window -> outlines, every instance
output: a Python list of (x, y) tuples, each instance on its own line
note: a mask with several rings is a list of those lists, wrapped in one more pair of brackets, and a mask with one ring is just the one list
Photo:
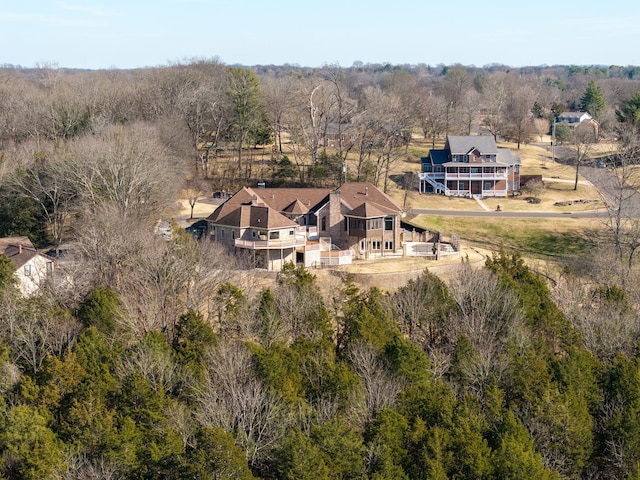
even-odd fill
[(326, 220), (326, 216), (323, 216), (321, 220), (321, 229), (322, 231), (326, 231), (326, 224), (327, 224)]
[(257, 235), (255, 230), (253, 230), (252, 233), (252, 237), (255, 238), (256, 236)]
[(490, 190), (492, 189), (492, 185), (491, 182), (485, 182), (484, 189), (485, 190)]
[(271, 240), (275, 240), (279, 239), (279, 231), (271, 231), (273, 232), (269, 232), (269, 239)]
[(466, 189), (465, 184), (465, 182), (459, 182), (458, 186), (458, 190), (464, 190)]
[(344, 223), (344, 231), (348, 231), (348, 220), (345, 216)]
[(375, 219), (371, 219), (367, 220), (367, 230), (371, 230), (380, 229), (382, 228), (382, 219), (380, 218), (373, 218)]
[(372, 250), (380, 250), (381, 241), (372, 241), (371, 244)]
[(235, 232), (236, 234), (235, 230), (233, 230), (231, 231), (232, 237), (232, 239), (235, 239)]
[(220, 238), (223, 239), (225, 238), (225, 230), (223, 229), (221, 229), (220, 234)]
[(385, 230), (387, 231), (389, 231), (393, 230), (393, 217), (386, 217), (385, 220)]
[(294, 236), (295, 232), (294, 234), (294, 230), (289, 230), (289, 236)]
[(24, 275), (27, 276), (31, 276), (31, 265), (27, 264), (25, 265), (24, 266)]
[(387, 240), (386, 239), (384, 243), (385, 247), (385, 250), (393, 250), (393, 241)]

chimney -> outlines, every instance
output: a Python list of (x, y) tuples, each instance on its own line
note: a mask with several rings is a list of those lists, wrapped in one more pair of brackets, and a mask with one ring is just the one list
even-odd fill
[(18, 254), (22, 254), (22, 245), (20, 244), (18, 244)]
[(368, 196), (368, 188), (369, 187), (365, 186), (365, 196)]
[(258, 197), (255, 195), (252, 196), (251, 205), (257, 205), (258, 203)]

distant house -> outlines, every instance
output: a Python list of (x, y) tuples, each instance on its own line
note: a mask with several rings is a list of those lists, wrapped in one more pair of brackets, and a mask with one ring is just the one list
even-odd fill
[(53, 259), (46, 255), (36, 250), (30, 240), (26, 237), (6, 237), (0, 239), (0, 255), (4, 255), (11, 260), (16, 270), (14, 274), (18, 282), (18, 287), (22, 294), (26, 296), (36, 293), (42, 283), (46, 278), (53, 271), (54, 265)]
[(486, 197), (505, 196), (520, 189), (520, 159), (507, 148), (498, 148), (493, 136), (448, 136), (443, 149), (431, 149), (429, 156), (421, 159), (422, 170), (419, 174), (419, 193), (437, 193), (449, 196), (463, 196), (468, 197), (475, 195)]
[(560, 123), (562, 122), (567, 123), (572, 130), (579, 129), (591, 129), (593, 132), (595, 137), (597, 138), (599, 134), (599, 123), (587, 112), (571, 112), (563, 112), (557, 117), (556, 122)]
[(567, 122), (570, 126), (574, 126), (583, 122), (593, 120), (590, 114), (586, 112), (572, 112), (566, 111), (568, 112), (562, 112), (557, 118), (557, 122)]
[(365, 258), (397, 254), (400, 249), (400, 208), (385, 194), (370, 183), (346, 183), (337, 189), (317, 188), (243, 188), (215, 210), (207, 219), (210, 239), (234, 249), (243, 249), (251, 253), (255, 267), (278, 271), (287, 262), (300, 263), (309, 266), (331, 263), (349, 263), (352, 257)]
[(319, 139), (319, 147), (323, 147), (338, 148), (341, 142), (344, 148), (350, 147), (357, 141), (358, 133), (352, 124), (344, 124), (330, 123), (321, 131), (321, 135)]

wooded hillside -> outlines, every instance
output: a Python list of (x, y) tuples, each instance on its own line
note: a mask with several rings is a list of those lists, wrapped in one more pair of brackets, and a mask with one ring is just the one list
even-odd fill
[(528, 267), (518, 252), (501, 251), (477, 269), (463, 261), (447, 283), (428, 272), (396, 291), (362, 290), (347, 278), (322, 278), (290, 264), (269, 287), (244, 269), (243, 260), (207, 241), (197, 242), (175, 225), (170, 239), (160, 238), (153, 229), (160, 217), (172, 213), (180, 189), (192, 199), (263, 179), (274, 185), (337, 185), (344, 179), (372, 182), (384, 189), (397, 162), (418, 159), (411, 142), (416, 134), (440, 142), (446, 134), (486, 132), (522, 144), (548, 132), (550, 118), (563, 110), (590, 109), (605, 136), (618, 146), (617, 165), (626, 168), (637, 164), (639, 95), (638, 69), (627, 67), (540, 67), (524, 69), (371, 65), (313, 70), (294, 67), (229, 67), (212, 60), (134, 71), (87, 71), (0, 69), (0, 237), (27, 236), (37, 245), (58, 250), (59, 267), (37, 296), (19, 296), (8, 258), (0, 257), (0, 476), (9, 479), (176, 479), (262, 478), (266, 479), (633, 478), (640, 476), (640, 303), (636, 262), (640, 224), (626, 207), (634, 170), (621, 170), (620, 198), (613, 200), (598, 254), (569, 262), (554, 283)]

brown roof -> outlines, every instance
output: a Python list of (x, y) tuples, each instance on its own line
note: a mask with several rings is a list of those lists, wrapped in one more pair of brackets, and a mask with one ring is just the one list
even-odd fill
[(297, 201), (306, 206), (307, 211), (321, 202), (329, 195), (331, 189), (325, 188), (265, 188), (263, 189), (257, 189), (253, 190), (260, 198), (264, 203), (280, 212), (285, 212), (287, 208)]
[(349, 216), (363, 218), (369, 218), (382, 217), (388, 215), (389, 211), (384, 211), (373, 204), (368, 202), (365, 202), (349, 212), (347, 215)]
[(27, 237), (6, 237), (4, 238), (0, 238), (0, 255), (4, 255), (11, 259), (16, 269), (18, 269), (39, 254), (31, 242)]
[(294, 214), (303, 214), (308, 212), (310, 207), (306, 205), (298, 199), (297, 199), (288, 206), (283, 209), (283, 212)]
[(366, 203), (372, 207), (376, 207), (380, 213), (373, 216), (378, 216), (390, 214), (396, 214), (401, 212), (401, 208), (394, 203), (386, 194), (370, 183), (366, 182), (352, 182), (343, 184), (339, 189), (341, 194), (341, 200), (349, 207), (352, 212), (362, 205)]
[[(307, 213), (311, 210), (316, 210), (326, 203), (332, 190), (327, 188), (254, 188), (244, 187), (223, 204), (218, 207), (207, 219), (211, 223), (238, 227), (271, 228), (283, 228), (297, 225), (280, 213), (297, 214)], [(401, 209), (383, 192), (368, 182), (354, 182), (344, 184), (336, 190), (340, 193), (341, 201), (349, 211), (348, 215), (368, 218), (400, 213)]]
[(234, 227), (245, 228), (251, 227), (268, 229), (292, 227), (297, 226), (296, 223), (279, 213), (265, 205), (236, 204), (227, 202), (219, 207), (206, 219), (212, 223)]

